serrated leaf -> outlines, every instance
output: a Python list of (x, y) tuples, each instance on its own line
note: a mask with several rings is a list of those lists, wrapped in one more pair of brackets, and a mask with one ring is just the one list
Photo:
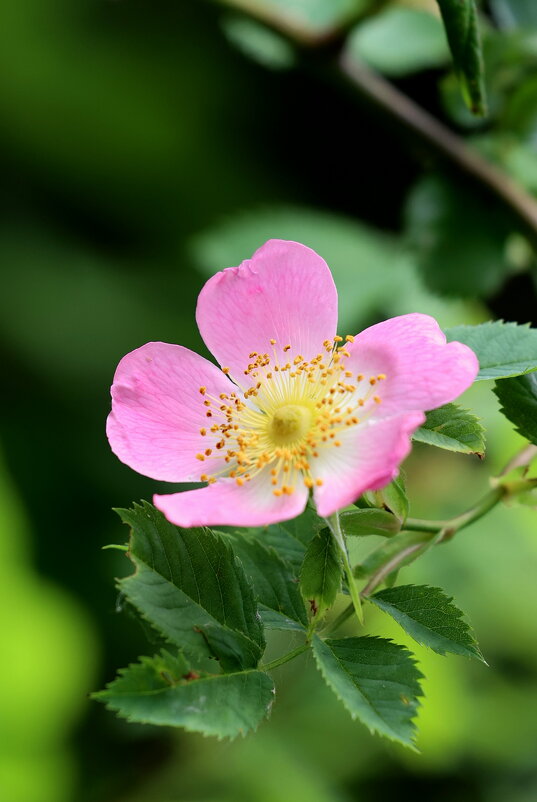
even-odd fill
[(502, 379), (523, 374), (537, 370), (537, 329), (531, 328), (527, 325), (520, 325), (516, 323), (499, 321), (492, 321), (473, 326), (464, 325), (451, 328), (445, 331), (448, 342), (459, 341), (469, 346), (474, 352), (479, 360), (480, 368), (476, 380)]
[(327, 683), (342, 702), (353, 718), (357, 718), (372, 731), (412, 748), (416, 729), (413, 723), (422, 693), (419, 681), (423, 676), (417, 668), (412, 655), (407, 649), (388, 640), (370, 636), (324, 641), (314, 635), (312, 646), (317, 665)]
[(265, 627), (270, 629), (303, 630), (307, 625), (307, 615), (299, 589), (297, 577), (291, 566), (282, 559), (273, 548), (267, 546), (259, 540), (246, 537), (243, 533), (231, 535), (234, 553), (241, 559), (245, 571), (252, 583), (259, 605), (259, 611)]
[(461, 88), (464, 99), (470, 110), (476, 115), (485, 116), (487, 109), (486, 96), (484, 80), (484, 68), (477, 10), (474, 0), (438, 0), (457, 75), (461, 84)]
[(339, 549), (329, 529), (325, 527), (312, 539), (306, 552), (300, 573), (300, 589), (305, 600), (310, 603), (312, 615), (320, 617), (334, 602), (341, 585), (342, 572)]
[(420, 643), (443, 655), (447, 652), (484, 661), (470, 627), (462, 618), (462, 612), (453, 604), (453, 600), (439, 588), (426, 586), (404, 585), (380, 591), (369, 598), (371, 602), (394, 618), (410, 636)]
[(393, 513), (383, 509), (375, 508), (357, 508), (341, 512), (339, 517), (342, 530), (346, 536), (360, 536), (377, 535), (390, 537), (398, 532), (401, 527), (401, 521)]
[(143, 502), (132, 509), (117, 511), (123, 521), (131, 526), (129, 556), (135, 566), (135, 573), (119, 582), (119, 588), (143, 616), (170, 641), (197, 658), (212, 656), (220, 660), (223, 670), (255, 668), (264, 650), (263, 627), (258, 614), (253, 590), (231, 548), (230, 544), (208, 529), (181, 529), (173, 525), (149, 503)]
[(414, 432), (413, 440), (460, 453), (484, 455), (485, 450), (484, 429), (479, 420), (473, 413), (453, 403), (449, 403), (427, 413), (425, 423)]
[(500, 381), (494, 386), (494, 392), (499, 400), (502, 412), (515, 426), (518, 432), (532, 443), (537, 445), (537, 373), (529, 373), (529, 374)]
[(345, 51), (348, 57), (364, 61), (371, 67), (390, 77), (401, 77), (425, 69), (441, 67), (449, 61), (449, 50), (443, 26), (438, 17), (426, 11), (419, 9), (402, 6), (390, 6), (369, 17), (354, 28), (347, 40)]
[(107, 686), (106, 690), (93, 694), (93, 698), (103, 702), (122, 717), (132, 722), (155, 725), (181, 727), (189, 731), (220, 738), (233, 738), (256, 729), (260, 722), (269, 714), (274, 696), (274, 686), (271, 677), (262, 671), (252, 670), (229, 674), (209, 675), (199, 675), (191, 670), (186, 660), (181, 655), (174, 657), (164, 650), (159, 656), (140, 658), (140, 662), (120, 671), (118, 677)]

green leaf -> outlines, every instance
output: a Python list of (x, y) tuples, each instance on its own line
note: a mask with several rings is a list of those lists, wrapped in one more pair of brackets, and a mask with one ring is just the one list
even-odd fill
[(262, 541), (247, 537), (241, 532), (231, 535), (234, 552), (242, 562), (245, 571), (252, 583), (259, 605), (259, 611), (265, 627), (271, 629), (281, 629), (302, 630), (308, 625), (307, 616), (298, 585), (298, 579), (291, 566), (282, 559), (273, 548), (266, 546)]
[(489, 0), (491, 9), (495, 17), (502, 27), (509, 29), (518, 27), (523, 28), (533, 28), (537, 29), (537, 5), (534, 0)]
[(416, 667), (412, 654), (405, 648), (388, 640), (370, 636), (322, 641), (318, 636), (314, 636), (312, 646), (317, 665), (327, 683), (342, 702), (353, 718), (357, 718), (372, 731), (412, 748), (415, 734), (415, 727), (413, 723), (422, 693), (419, 681), (423, 676)]
[(152, 658), (142, 657), (140, 661), (119, 672), (119, 676), (107, 686), (106, 690), (93, 694), (93, 698), (101, 701), (128, 721), (155, 725), (181, 727), (188, 731), (221, 738), (233, 738), (256, 729), (261, 721), (269, 715), (274, 697), (274, 685), (269, 675), (260, 671), (252, 670), (229, 674), (201, 675), (192, 671), (183, 656), (175, 657), (164, 651)]
[(414, 560), (423, 549), (427, 548), (431, 540), (431, 533), (418, 531), (401, 531), (392, 538), (383, 543), (380, 547), (367, 556), (363, 562), (354, 568), (354, 575), (358, 578), (367, 578), (378, 572), (384, 565), (388, 569), (393, 563), (393, 569), (387, 570), (386, 577), (393, 570)]
[(346, 49), (350, 57), (364, 61), (373, 68), (390, 77), (400, 77), (425, 69), (440, 67), (449, 61), (449, 50), (443, 26), (438, 18), (429, 12), (402, 6), (391, 6), (366, 20), (354, 28), (347, 41)]
[(294, 519), (265, 527), (247, 530), (248, 535), (254, 537), (268, 547), (272, 547), (284, 561), (290, 565), (297, 577), (301, 567), (307, 547), (310, 541), (324, 524), (313, 509), (308, 506), (302, 514)]
[(502, 412), (515, 426), (518, 432), (532, 443), (537, 445), (537, 374), (536, 372), (500, 381), (494, 386), (494, 391), (500, 402)]
[(357, 509), (346, 510), (340, 513), (340, 524), (343, 531), (346, 536), (359, 536), (378, 535), (390, 537), (401, 529), (401, 523), (397, 516), (387, 510), (375, 508), (363, 509)]
[(468, 454), (484, 455), (485, 449), (484, 430), (478, 418), (468, 410), (463, 409), (452, 402), (427, 413), (425, 423), (413, 434), (413, 440), (452, 451)]
[(342, 572), (339, 550), (334, 538), (328, 528), (324, 528), (311, 540), (305, 555), (300, 574), (300, 589), (305, 600), (309, 602), (313, 616), (320, 618), (327, 609), (332, 606), (340, 589)]
[(221, 24), (228, 39), (240, 52), (265, 67), (276, 70), (286, 70), (294, 66), (296, 59), (295, 51), (287, 39), (252, 19), (236, 16), (224, 17)]
[(119, 582), (119, 588), (144, 617), (170, 641), (198, 658), (213, 656), (220, 660), (224, 671), (256, 667), (264, 649), (263, 627), (258, 615), (253, 591), (228, 542), (207, 529), (181, 529), (173, 525), (150, 504), (144, 502), (130, 510), (118, 510), (121, 519), (132, 527), (129, 554), (136, 572)]
[(484, 661), (470, 627), (462, 618), (462, 612), (453, 604), (453, 600), (439, 588), (426, 586), (404, 585), (383, 590), (368, 598), (371, 602), (394, 618), (410, 636), (420, 643), (443, 655), (447, 652), (477, 659)]
[(474, 114), (481, 116), (486, 115), (487, 107), (484, 80), (484, 68), (477, 10), (474, 0), (438, 0), (456, 72), (460, 82), (464, 99), (469, 108)]
[(505, 256), (505, 241), (512, 229), (511, 221), (500, 206), (487, 201), (476, 192), (470, 192), (464, 187), (444, 177), (435, 174), (422, 177), (412, 189), (405, 206), (405, 226), (408, 245), (427, 287), (444, 296), (463, 297), (487, 296), (498, 289), (508, 272), (509, 265)]
[(369, 491), (364, 494), (364, 499), (372, 506), (377, 507), (381, 507), (392, 512), (399, 520), (403, 525), (408, 515), (409, 505), (408, 498), (406, 494), (403, 472), (399, 476), (379, 491)]
[(319, 39), (335, 34), (338, 30), (369, 8), (371, 4), (371, 0), (316, 0), (248, 0), (221, 0), (224, 4), (253, 15), (275, 27), (280, 29), (301, 41), (314, 43)]
[(475, 381), (494, 379), (501, 379), (523, 374), (537, 370), (537, 329), (531, 328), (527, 325), (521, 325), (499, 321), (493, 321), (474, 326), (463, 325), (451, 328), (445, 332), (448, 341), (457, 341), (465, 343), (474, 351), (479, 361), (480, 369)]

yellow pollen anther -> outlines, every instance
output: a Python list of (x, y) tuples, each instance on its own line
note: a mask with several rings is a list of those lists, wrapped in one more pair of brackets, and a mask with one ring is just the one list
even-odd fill
[(373, 399), (375, 403), (380, 404), (381, 402), (381, 398), (377, 395), (375, 395)]
[(244, 479), (240, 477), (239, 476), (236, 480), (236, 484), (239, 486), (243, 486), (244, 484)]
[(270, 344), (273, 345), (277, 344), (276, 343), (276, 340), (272, 338), (270, 340)]
[(201, 461), (204, 461), (205, 459), (205, 458), (204, 454), (198, 453), (197, 455), (196, 453), (196, 458)]
[(201, 428), (199, 431), (202, 436), (206, 436), (207, 432), (208, 431), (204, 428)]
[(208, 476), (206, 474), (202, 474), (200, 477), (200, 481), (205, 482), (209, 481), (208, 480)]
[(386, 379), (386, 375), (382, 373), (380, 374), (378, 374), (377, 379), (380, 381)]
[(323, 485), (323, 480), (319, 478), (315, 482), (315, 484), (319, 487)]
[(201, 386), (199, 389), (199, 391), (201, 395), (205, 395), (206, 391), (206, 387), (205, 386)]
[(343, 341), (343, 339), (341, 336), (337, 335), (333, 338), (334, 343), (335, 342), (338, 343)]
[(212, 450), (210, 448), (206, 449), (205, 452), (204, 452), (206, 456), (210, 456), (212, 454)]
[(228, 367), (222, 367), (222, 371), (224, 374), (228, 374), (230, 370), (230, 368)]
[(287, 344), (289, 345), (284, 346), (283, 350), (284, 352), (288, 352), (291, 348), (291, 345)]
[(352, 335), (346, 335), (346, 338), (345, 338), (347, 342), (354, 342), (355, 337)]

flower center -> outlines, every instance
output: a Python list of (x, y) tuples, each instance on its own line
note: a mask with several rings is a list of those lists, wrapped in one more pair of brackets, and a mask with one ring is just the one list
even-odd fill
[[(326, 339), (321, 352), (308, 361), (300, 353), (293, 357), (290, 344), (282, 348), (288, 361), (282, 364), (274, 349), (277, 340), (270, 339), (273, 354), (252, 352), (244, 375), (255, 381), (246, 388), (230, 385), (230, 393), (222, 393), (217, 397), (208, 394), (206, 386), (198, 388), (203, 399), (204, 425), (199, 430), (209, 446), (195, 457), (207, 464), (208, 472), (200, 474), (200, 480), (210, 483), (221, 477), (232, 478), (240, 487), (262, 473), (268, 478), (276, 496), (293, 493), (297, 483), (301, 482), (309, 489), (324, 484), (319, 474), (321, 461), (328, 449), (340, 447), (348, 429), (365, 422), (380, 401), (378, 384), (386, 378), (385, 373), (367, 376), (349, 369), (350, 355), (345, 346), (355, 338), (347, 336), (345, 344), (341, 345), (343, 338), (337, 336), (331, 341)], [(229, 369), (224, 367), (222, 372), (229, 373)]]
[(310, 428), (312, 423), (312, 411), (308, 407), (301, 404), (287, 404), (276, 410), (268, 426), (268, 433), (270, 438), (276, 446), (288, 446), (299, 442), (304, 439)]

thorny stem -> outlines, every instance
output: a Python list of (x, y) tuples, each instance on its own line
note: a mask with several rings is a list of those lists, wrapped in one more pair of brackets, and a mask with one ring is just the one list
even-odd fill
[(344, 535), (341, 529), (338, 510), (333, 515), (326, 519), (328, 525), (340, 549), (347, 582), (352, 601), (352, 605), (361, 624), (363, 624), (363, 612), (360, 598), (360, 594), (356, 585), (354, 574), (350, 563)]
[(259, 669), (263, 671), (270, 671), (282, 665), (298, 656), (310, 648), (310, 644), (311, 643), (307, 642), (288, 653), (264, 665), (259, 666)]

